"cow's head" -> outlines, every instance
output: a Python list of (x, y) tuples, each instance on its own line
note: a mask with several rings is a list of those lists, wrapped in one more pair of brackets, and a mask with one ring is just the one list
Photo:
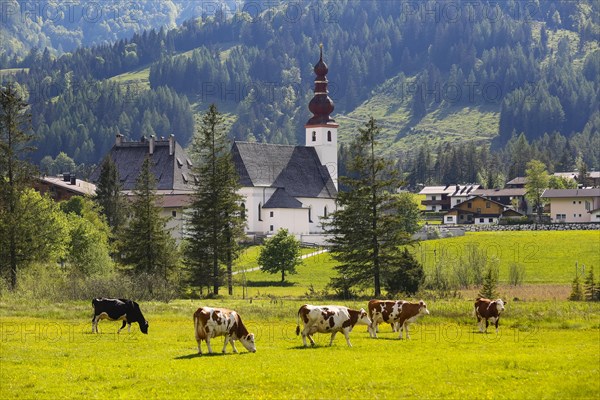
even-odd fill
[(249, 351), (253, 353), (256, 352), (255, 339), (253, 332), (239, 338), (239, 340), (245, 348)]
[(362, 308), (361, 308), (359, 312), (357, 323), (358, 324), (362, 324), (370, 326), (371, 324), (371, 320), (369, 317), (367, 312)]
[(507, 304), (507, 302), (506, 302), (501, 299), (498, 299), (493, 302), (496, 304), (496, 308), (498, 312), (504, 311), (505, 309), (505, 304)]
[(147, 334), (148, 332), (149, 324), (147, 320), (140, 320), (139, 323), (140, 329), (142, 333)]
[(425, 302), (421, 300), (419, 303), (419, 314), (422, 315), (429, 315), (430, 313)]

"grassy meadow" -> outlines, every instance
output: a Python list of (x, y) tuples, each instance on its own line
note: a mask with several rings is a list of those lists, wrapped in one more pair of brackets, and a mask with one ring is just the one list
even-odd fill
[[(520, 399), (559, 398), (596, 398), (599, 389), (600, 367), (598, 363), (600, 333), (598, 305), (561, 303), (516, 303), (509, 306), (498, 333), (477, 334), (474, 319), (470, 314), (471, 302), (429, 302), (431, 313), (412, 326), (410, 340), (399, 341), (388, 325), (380, 327), (380, 339), (370, 339), (365, 326), (357, 326), (351, 334), (352, 348), (346, 346), (343, 335), (338, 334), (332, 347), (327, 347), (329, 335), (316, 334), (317, 347), (303, 349), (301, 339), (295, 335), (297, 301), (272, 302), (265, 299), (251, 302), (238, 300), (184, 301), (142, 304), (143, 310), (150, 323), (149, 335), (142, 335), (136, 323), (130, 333), (115, 334), (120, 322), (100, 321), (100, 334), (91, 334), (91, 307), (84, 303), (45, 305), (1, 303), (0, 334), (2, 376), (0, 394), (1, 398), (195, 398), (216, 393), (227, 398), (396, 398), (511, 398)], [(222, 338), (213, 340), (213, 348), (219, 354), (197, 356), (191, 317), (197, 306), (216, 304), (238, 309), (248, 328), (256, 334), (257, 353), (250, 354), (238, 343), (239, 354), (220, 354)], [(561, 320), (580, 321), (575, 324), (561, 324)], [(366, 306), (360, 302), (347, 304), (354, 307)]]
[[(353, 348), (347, 347), (343, 335), (338, 334), (332, 347), (328, 347), (329, 335), (316, 334), (317, 347), (303, 349), (301, 338), (295, 335), (297, 309), (303, 303), (335, 303), (357, 308), (366, 307), (367, 301), (320, 300), (319, 295), (334, 274), (334, 262), (326, 252), (305, 259), (295, 275), (289, 275), (283, 284), (279, 274), (272, 275), (250, 270), (257, 267), (258, 247), (248, 248), (236, 264), (234, 297), (141, 303), (142, 310), (150, 324), (149, 335), (142, 335), (137, 324), (117, 335), (120, 322), (100, 321), (100, 334), (91, 334), (91, 305), (89, 301), (58, 303), (19, 298), (7, 293), (0, 297), (0, 399), (111, 398), (194, 398), (218, 394), (227, 398), (275, 399), (288, 398), (436, 398), (596, 399), (600, 389), (600, 303), (566, 301), (574, 272), (574, 261), (599, 269), (600, 232), (528, 232), (468, 234), (464, 237), (423, 242), (416, 247), (428, 272), (433, 265), (432, 256), (457, 257), (462, 249), (475, 243), (500, 259), (502, 285), (498, 289), (509, 300), (497, 335), (492, 327), (487, 335), (478, 333), (472, 309), (477, 288), (461, 291), (460, 295), (451, 299), (424, 298), (431, 313), (411, 326), (411, 339), (399, 341), (388, 324), (380, 326), (379, 339), (370, 339), (365, 326), (357, 326), (350, 336)], [(192, 313), (202, 305), (230, 307), (239, 312), (249, 330), (256, 335), (257, 353), (250, 354), (238, 343), (239, 354), (220, 354), (223, 338), (214, 339), (212, 345), (217, 354), (198, 356), (192, 321)], [(523, 286), (511, 287), (506, 284), (506, 267), (516, 259), (526, 265), (527, 274)], [(305, 255), (316, 249), (303, 249)]]

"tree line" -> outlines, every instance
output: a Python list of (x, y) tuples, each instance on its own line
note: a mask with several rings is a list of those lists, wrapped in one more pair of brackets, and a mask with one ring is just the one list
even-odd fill
[[(400, 74), (414, 78), (415, 90), (410, 94), (411, 118), (416, 123), (428, 112), (453, 105), (492, 106), (500, 110), (500, 127), (494, 148), (502, 148), (514, 134), (524, 133), (529, 141), (557, 131), (566, 138), (593, 127), (600, 91), (598, 64), (599, 51), (589, 51), (600, 37), (600, 30), (592, 16), (598, 7), (596, 2), (584, 1), (576, 3), (556, 0), (529, 4), (533, 9), (525, 9), (522, 2), (458, 2), (451, 3), (459, 11), (451, 16), (444, 2), (332, 2), (329, 8), (303, 4), (296, 19), (291, 19), (289, 5), (274, 6), (263, 14), (250, 16), (218, 16), (186, 21), (179, 28), (147, 30), (113, 43), (81, 48), (57, 58), (49, 51), (34, 50), (14, 67), (29, 68), (13, 77), (22, 86), (35, 110), (34, 129), (55, 141), (66, 128), (68, 137), (78, 133), (73, 126), (78, 120), (89, 130), (89, 123), (96, 123), (92, 137), (68, 152), (78, 164), (92, 158), (98, 163), (104, 146), (90, 151), (91, 142), (105, 143), (107, 132), (116, 127), (134, 137), (145, 135), (143, 119), (157, 122), (156, 133), (165, 126), (164, 117), (173, 125), (181, 118), (168, 114), (144, 117), (145, 110), (124, 114), (137, 116), (131, 128), (126, 119), (111, 118), (111, 125), (101, 116), (109, 110), (92, 106), (68, 124), (53, 104), (63, 102), (62, 110), (79, 111), (90, 87), (127, 97), (136, 85), (123, 84), (121, 90), (114, 90), (103, 80), (148, 66), (150, 89), (139, 94), (150, 99), (151, 109), (163, 110), (164, 96), (154, 94), (161, 90), (183, 102), (198, 102), (204, 107), (213, 101), (225, 107), (238, 117), (231, 128), (230, 138), (278, 143), (301, 143), (303, 137), (302, 120), (306, 118), (306, 105), (311, 96), (315, 50), (320, 41), (325, 41), (325, 56), (330, 69), (330, 94), (336, 103), (336, 112), (349, 112), (371, 96), (371, 89)], [(184, 106), (178, 112), (191, 115), (192, 111)], [(189, 129), (175, 135), (190, 138)], [(493, 10), (493, 20), (484, 10)]]

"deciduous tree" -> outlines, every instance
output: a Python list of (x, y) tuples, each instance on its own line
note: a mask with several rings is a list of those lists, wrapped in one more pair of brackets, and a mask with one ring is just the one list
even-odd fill
[(296, 267), (301, 264), (300, 249), (300, 242), (292, 235), (290, 235), (288, 229), (280, 229), (275, 236), (265, 241), (264, 246), (261, 251), (258, 260), (261, 270), (272, 274), (281, 273), (281, 282), (285, 282), (285, 274), (297, 274)]

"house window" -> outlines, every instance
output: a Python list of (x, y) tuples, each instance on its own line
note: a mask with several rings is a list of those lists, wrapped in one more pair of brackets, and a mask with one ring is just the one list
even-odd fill
[(481, 213), (481, 209), (479, 208), (478, 207), (476, 211), (479, 215)]
[(332, 136), (331, 131), (328, 131), (327, 134), (327, 141), (330, 142), (332, 141)]
[(274, 216), (274, 212), (272, 211), (270, 211), (270, 217), (273, 218)]
[(262, 203), (259, 203), (258, 206), (258, 221), (262, 221)]
[(436, 200), (436, 196), (434, 194), (432, 197), (432, 201), (435, 201)]
[(489, 218), (488, 221), (490, 223), (494, 222), (493, 221), (493, 218)]
[(453, 216), (447, 216), (446, 219), (448, 222), (453, 222)]
[(436, 211), (436, 206), (432, 206), (432, 211)]
[(491, 202), (487, 201), (486, 204), (486, 208), (491, 208)]
[(573, 204), (576, 204), (576, 201), (573, 201)]
[(484, 218), (480, 218), (479, 221), (480, 223), (484, 223), (485, 221), (485, 219)]
[(177, 213), (174, 209), (172, 212), (172, 217), (176, 217), (177, 215)]
[(316, 140), (316, 131), (313, 131), (312, 134), (312, 141), (315, 142)]
[(470, 208), (468, 209), (472, 208), (472, 203), (470, 202), (468, 203), (467, 204), (467, 208)]

